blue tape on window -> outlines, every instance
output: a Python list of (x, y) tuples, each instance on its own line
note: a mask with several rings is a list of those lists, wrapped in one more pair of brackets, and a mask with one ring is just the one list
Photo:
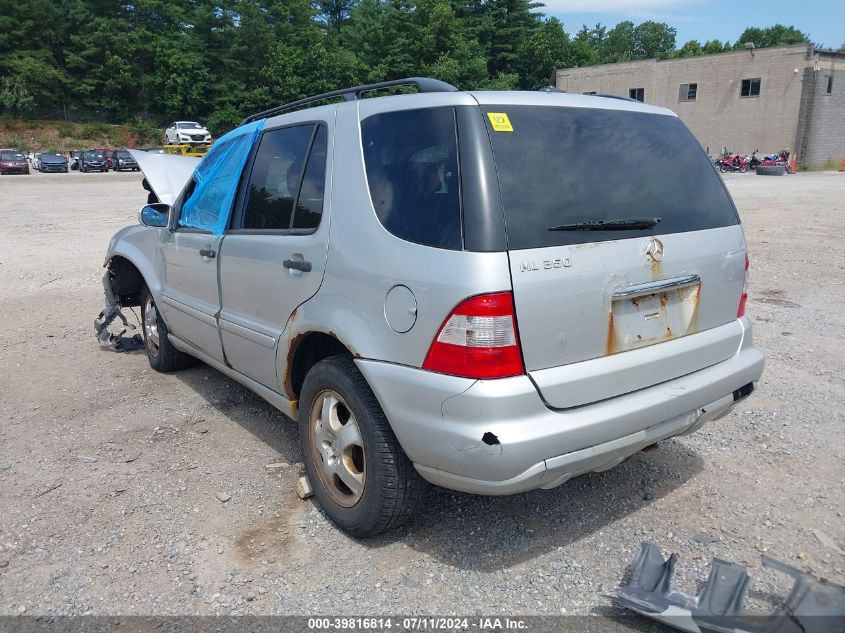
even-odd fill
[(180, 218), (180, 225), (187, 227), (208, 231), (215, 235), (221, 235), (227, 227), (237, 189), (237, 185), (250, 151), (261, 131), (265, 121), (261, 120), (235, 129), (218, 139), (196, 168), (194, 178), (197, 183), (193, 193), (183, 206)]

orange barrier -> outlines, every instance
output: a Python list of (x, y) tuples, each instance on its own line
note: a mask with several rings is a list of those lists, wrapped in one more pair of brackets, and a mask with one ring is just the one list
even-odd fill
[(789, 172), (793, 174), (797, 173), (796, 172), (796, 157), (795, 153), (793, 153), (790, 159)]
[(845, 158), (843, 158), (839, 171), (845, 171)]

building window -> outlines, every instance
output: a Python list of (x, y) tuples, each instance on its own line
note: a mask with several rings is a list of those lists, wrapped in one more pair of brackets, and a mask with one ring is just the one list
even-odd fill
[(630, 88), (629, 91), (629, 97), (633, 99), (637, 100), (644, 103), (644, 88)]
[(756, 97), (760, 95), (761, 78), (751, 78), (741, 80), (741, 97)]
[(681, 84), (679, 91), (679, 101), (695, 101), (697, 96), (697, 83), (692, 83), (688, 84)]
[(832, 92), (833, 79), (833, 75), (829, 75), (827, 78), (826, 94), (831, 94)]
[(586, 91), (582, 93), (586, 95), (593, 95), (597, 94), (596, 91)]

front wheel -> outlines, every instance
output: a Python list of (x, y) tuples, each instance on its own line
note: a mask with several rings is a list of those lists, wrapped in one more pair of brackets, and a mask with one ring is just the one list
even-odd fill
[(176, 349), (168, 338), (169, 330), (158, 312), (155, 302), (148, 288), (145, 287), (142, 293), (142, 303), (141, 318), (144, 343), (150, 365), (154, 370), (162, 372), (170, 372), (190, 366), (195, 361), (192, 357)]
[(745, 173), (747, 172), (747, 168), (744, 164), (743, 166), (740, 166), (739, 171), (741, 173)]
[(307, 475), (317, 500), (328, 518), (352, 536), (369, 537), (398, 526), (413, 516), (424, 501), (428, 485), (419, 475), (402, 449), (372, 391), (350, 356), (337, 356), (322, 360), (309, 371), (304, 382), (299, 403), (299, 417), (300, 441)]

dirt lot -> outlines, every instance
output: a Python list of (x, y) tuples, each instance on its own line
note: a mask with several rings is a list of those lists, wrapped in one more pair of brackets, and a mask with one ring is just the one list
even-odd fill
[(714, 557), (748, 564), (755, 580), (753, 597), (759, 601), (785, 584), (759, 570), (762, 553), (845, 584), (845, 313), (845, 173), (820, 173), (781, 177), (725, 176), (744, 221), (751, 257), (749, 313), (768, 364), (758, 392), (736, 412), (689, 437), (670, 440), (609, 472), (581, 477), (557, 489), (503, 498), (480, 498), (436, 490), (423, 514), (398, 532), (360, 543), (333, 528), (310, 501), (300, 502), (293, 491), (301, 466), (295, 426), (256, 396), (204, 365), (170, 376), (152, 372), (143, 353), (119, 354), (97, 346), (91, 323), (102, 307), (101, 264), (111, 234), (132, 221), (145, 197), (138, 174), (0, 176), (0, 569), (0, 614), (321, 614), (454, 613), (545, 614), (609, 612), (605, 593), (613, 592), (642, 539), (679, 553), (678, 588), (694, 592)]

